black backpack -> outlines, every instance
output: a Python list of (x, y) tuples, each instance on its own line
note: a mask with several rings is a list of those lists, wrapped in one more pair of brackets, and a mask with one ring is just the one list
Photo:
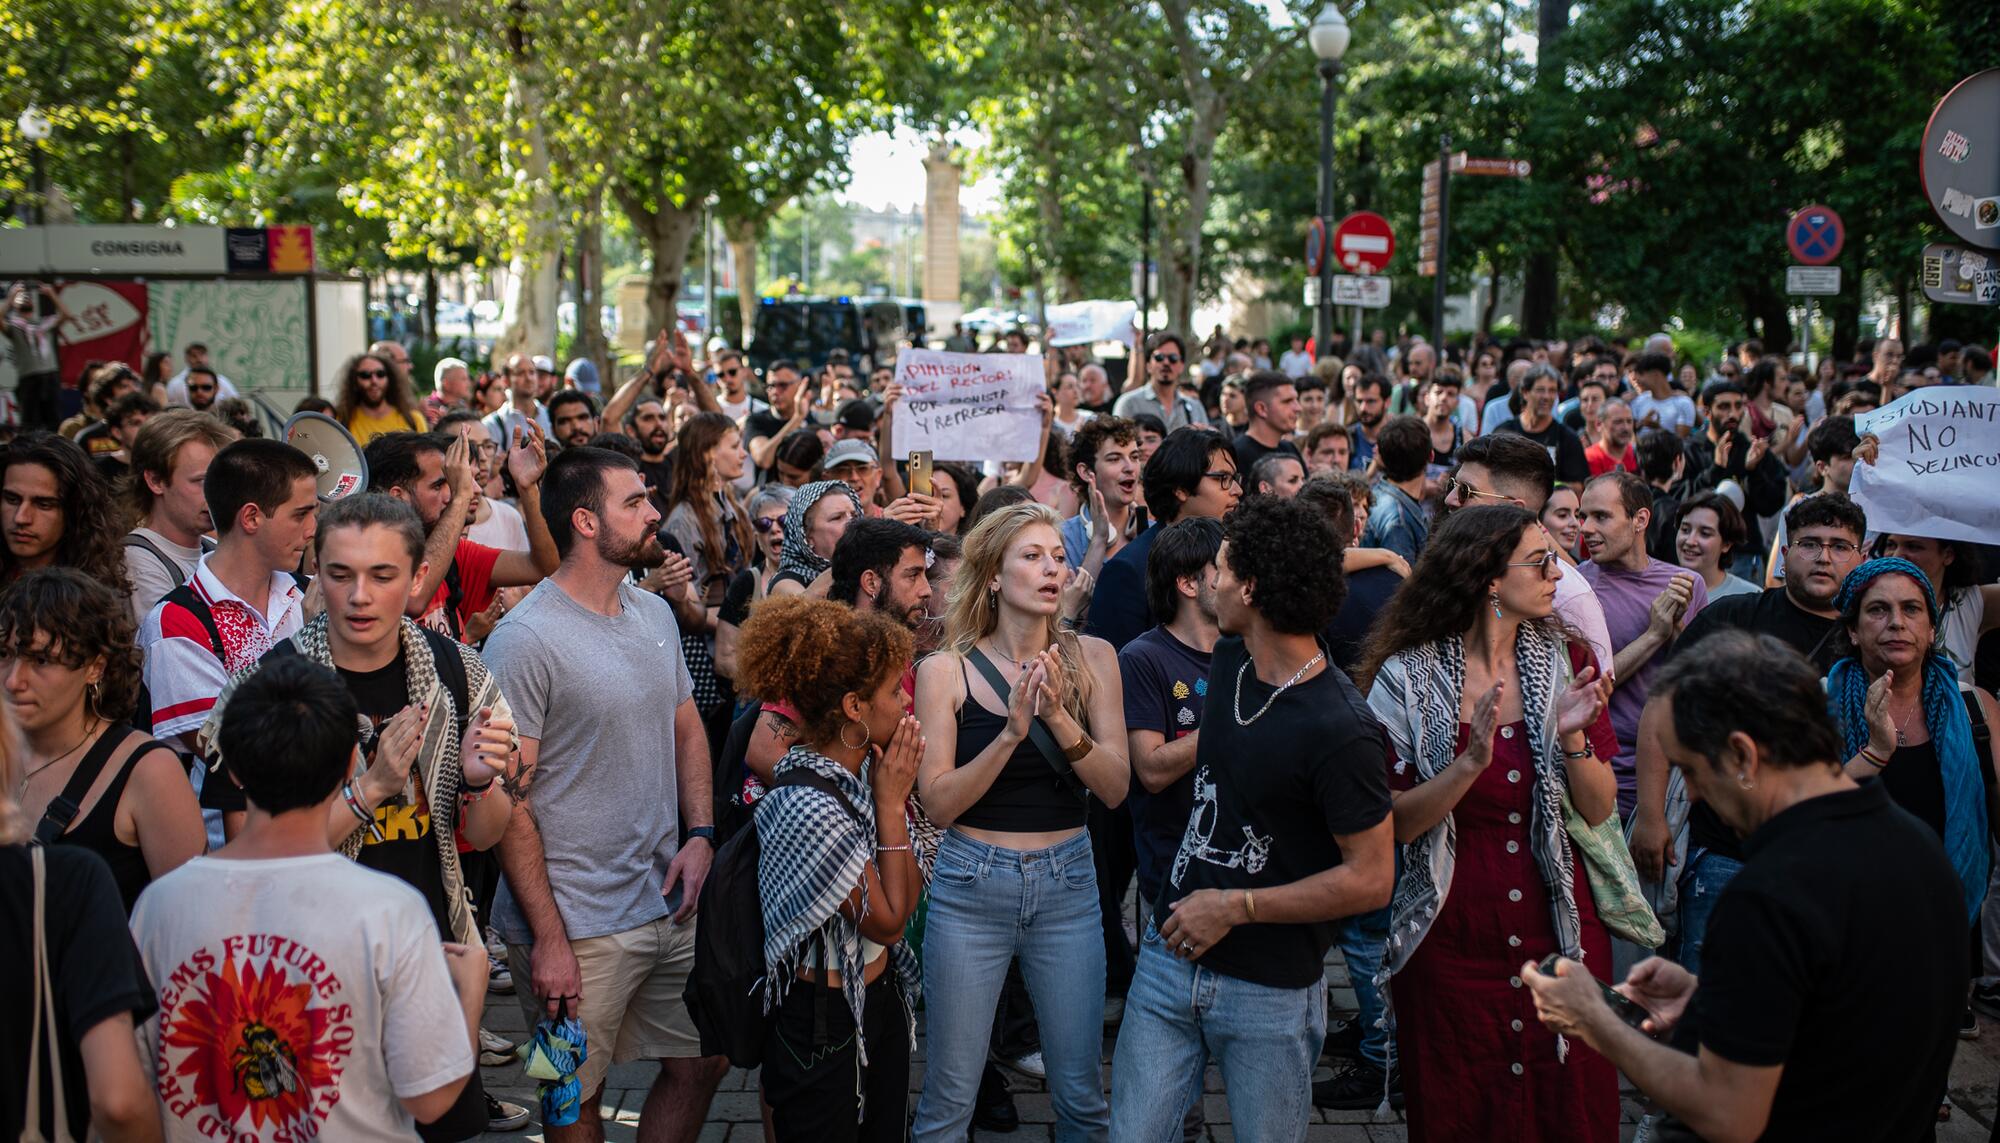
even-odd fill
[(741, 804), (740, 799), (747, 766), (746, 759), (751, 736), (761, 713), (761, 706), (754, 703), (733, 721), (720, 749), (715, 755), (712, 779), (712, 805), (718, 850), (752, 820), (752, 807)]
[[(179, 583), (163, 597), (161, 602), (180, 606), (192, 613), (202, 626), (208, 638), (209, 646), (219, 661), (225, 658), (223, 640), (209, 605), (188, 581)], [(133, 727), (149, 734), (153, 733), (153, 704), (149, 690), (142, 678), (132, 719)], [(311, 578), (294, 571), (291, 576), (301, 591), (306, 591)]]
[[(695, 962), (683, 995), (686, 1007), (700, 1036), (702, 1055), (725, 1055), (734, 1067), (760, 1067), (771, 1018), (765, 1011), (763, 997), (765, 932), (758, 875), (762, 846), (757, 828), (743, 828), (718, 851), (702, 890), (701, 922), (696, 931)], [(859, 824), (865, 824), (862, 815), (831, 781), (801, 766), (778, 776), (772, 786), (809, 786), (832, 798)], [(816, 997), (814, 1044), (821, 1045), (826, 1037), (824, 1011), (825, 989)], [(817, 951), (820, 976), (825, 979), (825, 949)]]

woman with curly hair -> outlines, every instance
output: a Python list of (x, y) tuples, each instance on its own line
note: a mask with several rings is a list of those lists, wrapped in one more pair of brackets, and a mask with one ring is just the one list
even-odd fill
[(199, 807), (180, 760), (169, 747), (128, 726), (139, 686), (140, 662), (126, 600), (101, 583), (73, 568), (47, 568), (30, 572), (0, 593), (0, 683), (26, 743), (20, 799), (43, 844), (77, 845), (95, 851), (109, 866), (127, 913), (148, 883), (204, 851), (206, 836)]
[(1554, 618), (1555, 582), (1566, 573), (1555, 544), (1533, 513), (1516, 505), (1467, 507), (1447, 515), (1378, 623), (1364, 659), (1370, 707), (1390, 737), (1394, 828), (1401, 856), (1381, 979), (1389, 976), (1411, 1140), (1598, 1141), (1617, 1137), (1619, 1113), (1617, 1077), (1609, 1063), (1580, 1043), (1564, 1045), (1541, 1025), (1518, 973), (1521, 963), (1557, 953), (1610, 973), (1611, 944), (1564, 823), (1568, 805), (1593, 827), (1615, 813), (1616, 785), (1608, 760), (1616, 752), (1605, 701), (1609, 690), (1580, 641)]
[(1038, 1019), (1059, 1137), (1104, 1139), (1109, 1121), (1099, 1072), (1106, 959), (1090, 839), (1085, 827), (1089, 794), (1115, 809), (1130, 783), (1119, 670), (1110, 645), (1061, 626), (1062, 590), (1069, 576), (1054, 510), (1028, 502), (988, 514), (969, 533), (946, 613), (944, 647), (917, 667), (916, 710), (930, 736), (919, 774), (920, 798), (932, 821), (947, 828), (934, 864), (924, 949), (930, 1051), (912, 1137), (932, 1142), (964, 1139), (983, 1071), (996, 1001), (1010, 960), (1018, 956)]
[(14, 440), (0, 455), (0, 521), (5, 523), (5, 544), (0, 553), (0, 584), (12, 583), (29, 571), (54, 566), (77, 568), (128, 599), (131, 592), (121, 542), (125, 527), (111, 489), (79, 445), (51, 433), (33, 432)]
[(744, 626), (739, 658), (744, 685), (760, 695), (783, 699), (795, 710), (801, 738), (776, 765), (773, 786), (755, 805), (761, 847), (759, 877), (765, 934), (765, 998), (774, 1011), (764, 1050), (763, 1092), (778, 1140), (901, 1140), (904, 1136), (914, 1009), (919, 990), (917, 964), (901, 940), (922, 888), (904, 810), (925, 745), (918, 722), (906, 714), (900, 676), (912, 653), (912, 637), (903, 626), (877, 613), (857, 613), (840, 603), (795, 597), (767, 601)]
[(350, 431), (360, 445), (364, 446), (375, 436), (391, 432), (426, 432), (429, 426), (414, 397), (395, 366), (383, 357), (364, 352), (349, 358), (338, 374), (335, 407), (332, 416)]

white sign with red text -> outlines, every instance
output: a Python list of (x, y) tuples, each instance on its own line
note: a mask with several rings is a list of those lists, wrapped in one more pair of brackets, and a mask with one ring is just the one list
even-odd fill
[(985, 462), (1024, 462), (1034, 459), (1040, 446), (1042, 421), (1036, 398), (1047, 391), (1043, 359), (1034, 355), (956, 353), (911, 348), (898, 354), (895, 379), (905, 394), (894, 416), (894, 446), (900, 456), (916, 450), (930, 450), (937, 460)]

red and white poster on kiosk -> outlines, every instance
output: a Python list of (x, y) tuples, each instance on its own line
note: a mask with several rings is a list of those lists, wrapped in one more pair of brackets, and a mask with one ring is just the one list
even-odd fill
[(142, 282), (124, 281), (73, 280), (60, 284), (57, 291), (71, 319), (58, 327), (61, 340), (59, 351), (63, 386), (76, 388), (86, 365), (92, 361), (123, 361), (137, 370), (142, 366), (150, 341), (147, 286)]

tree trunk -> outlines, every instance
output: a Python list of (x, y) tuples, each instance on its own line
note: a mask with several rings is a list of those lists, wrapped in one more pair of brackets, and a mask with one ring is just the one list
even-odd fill
[(602, 316), (603, 294), (602, 221), (603, 195), (601, 183), (591, 189), (585, 203), (576, 241), (575, 262), (575, 296), (577, 311), (577, 334), (573, 347), (573, 355), (590, 360), (597, 368), (601, 384), (613, 378), (610, 344), (604, 334)]
[(683, 288), (688, 249), (693, 234), (700, 228), (702, 194), (689, 192), (685, 200), (694, 205), (685, 209), (665, 200), (656, 208), (651, 207), (622, 184), (615, 189), (618, 200), (651, 255), (647, 293), (647, 337), (672, 326), (678, 319), (677, 302)]
[(1497, 309), (1500, 273), (1497, 266), (1490, 271), (1489, 280), (1488, 295), (1479, 320), (1478, 331), (1482, 339), (1491, 335), (1492, 326)]
[(757, 265), (760, 224), (754, 220), (725, 220), (724, 228), (735, 270), (738, 310), (740, 325), (737, 348), (744, 348), (754, 330), (756, 309), (758, 304)]
[[(541, 117), (541, 94), (524, 78), (525, 66), (509, 70), (509, 101), (512, 121), (528, 124), (508, 153), (517, 156), (518, 171), (514, 173), (529, 185), (531, 195), (526, 239), (509, 258), (509, 287), (503, 306), (502, 331), (493, 343), (492, 360), (503, 363), (510, 354), (552, 354), (555, 346), (555, 312), (559, 287), (558, 255), (560, 238), (555, 199), (551, 191), (546, 139), (539, 125)], [(515, 62), (526, 65), (527, 48), (517, 29), (512, 35)]]
[(1213, 149), (1225, 109), (1224, 99), (1218, 94), (1204, 103), (1194, 104), (1186, 148), (1180, 160), (1182, 208), (1167, 230), (1166, 272), (1162, 286), (1169, 327), (1191, 336), (1192, 313), (1198, 289), (1203, 238), (1202, 232), (1210, 197)]
[(1769, 352), (1782, 355), (1791, 338), (1791, 326), (1787, 298), (1762, 284), (1748, 291), (1745, 328), (1747, 333), (1760, 338)]
[(441, 340), (438, 330), (438, 304), (439, 282), (436, 267), (427, 258), (424, 267), (424, 300), (421, 310), (421, 321), (425, 335), (433, 349), (437, 349)]
[[(1559, 300), (1557, 251), (1561, 240), (1561, 220), (1557, 217), (1558, 230), (1548, 243), (1539, 246), (1527, 261), (1522, 308), (1522, 333), (1533, 338), (1550, 338), (1556, 334)], [(1536, 87), (1559, 87), (1563, 84), (1562, 65), (1557, 45), (1569, 25), (1570, 0), (1539, 0), (1537, 7), (1538, 63)], [(1558, 168), (1541, 155), (1535, 158), (1543, 171), (1553, 172)]]

